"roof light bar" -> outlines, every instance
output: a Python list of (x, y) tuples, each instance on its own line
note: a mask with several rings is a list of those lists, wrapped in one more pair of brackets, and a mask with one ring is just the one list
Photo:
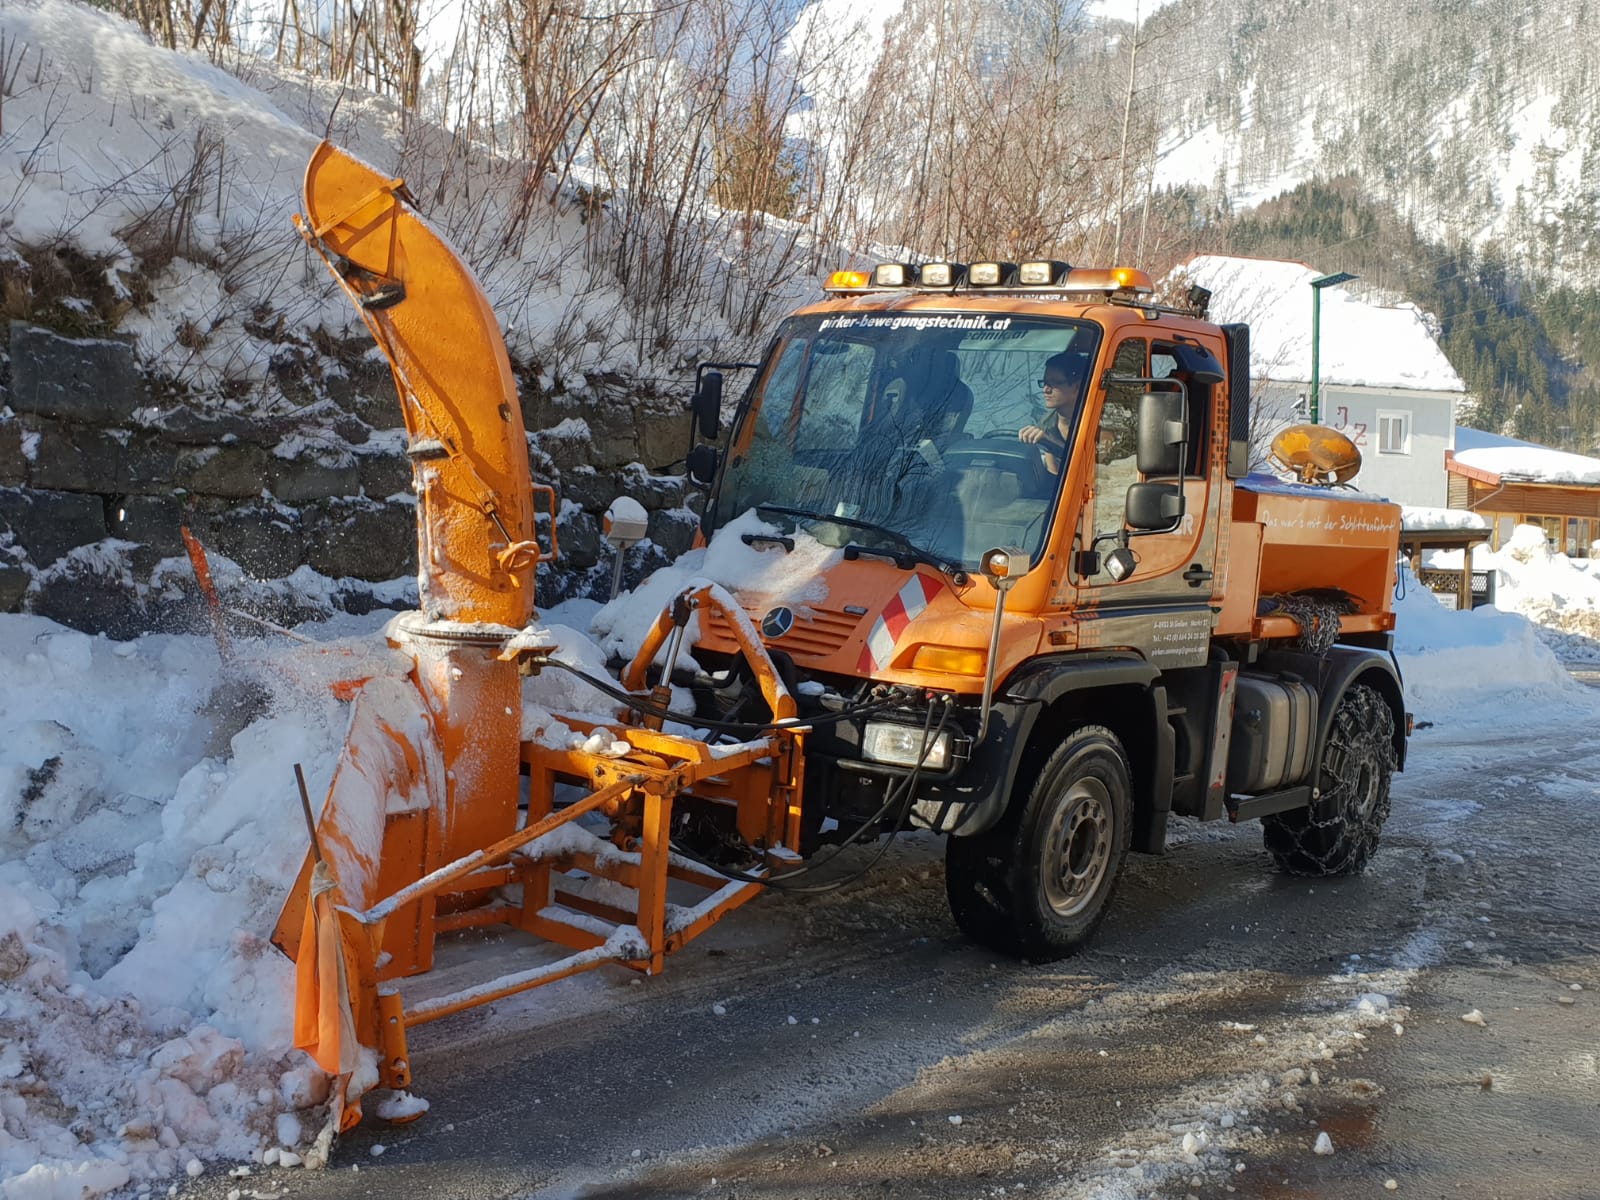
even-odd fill
[(831, 272), (822, 286), (829, 293), (851, 293), (913, 289), (955, 289), (964, 286), (977, 290), (996, 289), (1056, 290), (1067, 292), (1095, 292), (1107, 294), (1148, 295), (1156, 290), (1148, 273), (1131, 267), (1095, 268), (1076, 268), (1061, 260), (1027, 260), (1018, 264), (991, 260), (965, 264), (943, 260), (918, 264), (894, 262), (876, 264), (870, 271), (842, 270)]

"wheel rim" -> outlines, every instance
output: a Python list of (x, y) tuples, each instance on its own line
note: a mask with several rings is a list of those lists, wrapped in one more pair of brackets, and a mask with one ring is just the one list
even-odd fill
[(1360, 766), (1354, 783), (1352, 816), (1359, 820), (1365, 820), (1370, 816), (1374, 807), (1378, 791), (1377, 774), (1370, 763), (1363, 762)]
[(1112, 842), (1110, 793), (1100, 779), (1084, 778), (1075, 781), (1054, 807), (1042, 846), (1040, 873), (1045, 901), (1057, 917), (1070, 918), (1089, 908), (1108, 870)]

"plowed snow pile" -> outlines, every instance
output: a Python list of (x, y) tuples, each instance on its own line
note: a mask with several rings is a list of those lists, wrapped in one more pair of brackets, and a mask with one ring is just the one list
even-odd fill
[[(1566, 661), (1600, 661), (1600, 579), (1593, 560), (1574, 559), (1552, 548), (1541, 528), (1521, 524), (1497, 553), (1482, 545), (1473, 551), (1474, 569), (1495, 571), (1495, 607), (1505, 612), (1521, 613), (1537, 624), (1539, 637)], [(1459, 570), (1463, 552), (1451, 551), (1432, 555), (1427, 564), (1442, 569)]]
[[(303, 1107), (322, 1097), (303, 1056), (290, 1047), (291, 966), (265, 939), (305, 851), (307, 832), (297, 816), (291, 764), (302, 762), (315, 795), (325, 790), (343, 737), (346, 715), (325, 684), (344, 671), (387, 669), (381, 636), (318, 647), (243, 647), (239, 671), (261, 689), (253, 694), (222, 679), (214, 646), (194, 637), (150, 637), (124, 644), (93, 638), (34, 617), (0, 617), (0, 651), (8, 684), (0, 695), (0, 1175), (6, 1198), (90, 1195), (181, 1171), (191, 1157), (247, 1159), (269, 1141), (278, 1111)], [(229, 740), (224, 735), (251, 713), (240, 704), (267, 707)]]

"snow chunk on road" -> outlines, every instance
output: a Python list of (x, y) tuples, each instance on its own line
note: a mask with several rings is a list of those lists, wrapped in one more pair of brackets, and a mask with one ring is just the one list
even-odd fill
[(382, 1120), (394, 1122), (404, 1122), (421, 1116), (429, 1110), (430, 1104), (427, 1100), (413, 1095), (406, 1091), (393, 1091), (376, 1106), (375, 1115)]

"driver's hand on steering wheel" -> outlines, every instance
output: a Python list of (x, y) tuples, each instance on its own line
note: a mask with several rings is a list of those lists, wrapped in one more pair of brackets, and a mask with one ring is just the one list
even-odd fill
[(1021, 428), (1018, 432), (1018, 437), (1021, 442), (1033, 444), (1041, 441), (1047, 437), (1047, 431), (1041, 427), (1030, 425)]

